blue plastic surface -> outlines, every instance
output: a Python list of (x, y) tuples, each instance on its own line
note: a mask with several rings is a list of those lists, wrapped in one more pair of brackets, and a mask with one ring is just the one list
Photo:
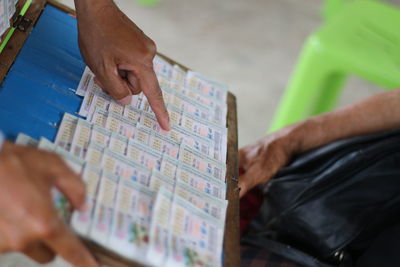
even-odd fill
[(47, 5), (15, 61), (4, 81), (0, 86), (0, 128), (10, 140), (14, 140), (20, 131), (36, 138), (43, 136), (53, 141), (62, 117), (65, 112), (76, 114), (82, 102), (82, 98), (74, 94), (85, 66), (78, 47), (76, 19), (58, 9)]

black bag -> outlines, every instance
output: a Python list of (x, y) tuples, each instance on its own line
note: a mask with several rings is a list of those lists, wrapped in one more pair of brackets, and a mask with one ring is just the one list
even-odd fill
[(287, 167), (281, 170), (264, 188), (264, 200), (259, 214), (253, 221), (249, 230), (242, 239), (242, 244), (265, 247), (296, 262), (306, 266), (350, 266), (363, 253), (382, 230), (400, 221), (400, 130), (386, 132), (341, 140), (319, 148), (299, 156)]

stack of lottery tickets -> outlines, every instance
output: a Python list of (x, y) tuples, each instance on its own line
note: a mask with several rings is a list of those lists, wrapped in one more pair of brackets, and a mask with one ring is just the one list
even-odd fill
[(18, 1), (19, 0), (0, 0), (0, 36), (4, 34), (7, 29), (11, 26), (10, 23), (11, 19), (14, 14), (16, 10), (16, 5)]
[[(171, 120), (171, 130), (167, 132), (161, 129), (144, 94), (134, 96), (130, 105), (123, 106), (114, 101), (95, 84), (92, 72), (86, 68), (76, 93), (84, 97), (78, 116), (65, 113), (54, 143), (42, 138), (37, 144), (27, 136), (21, 134), (16, 142), (25, 144), (36, 145), (40, 148), (56, 152), (63, 157), (72, 168), (81, 175), (87, 186), (87, 210), (83, 212), (73, 211), (70, 221), (72, 227), (78, 234), (114, 251), (125, 257), (147, 265), (158, 266), (222, 266), (223, 237), (227, 204), (225, 175), (226, 171), (227, 137), (226, 119), (227, 115), (227, 87), (213, 81), (195, 72), (186, 72), (177, 66), (173, 66), (161, 58), (155, 57), (154, 66)], [(68, 204), (60, 193), (54, 191), (54, 203), (62, 216), (68, 216)]]

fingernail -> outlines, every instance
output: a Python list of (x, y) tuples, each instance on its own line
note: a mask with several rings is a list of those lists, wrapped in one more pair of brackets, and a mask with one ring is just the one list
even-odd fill
[(124, 105), (128, 105), (130, 104), (132, 99), (132, 95), (129, 95), (119, 100), (117, 100), (118, 103)]

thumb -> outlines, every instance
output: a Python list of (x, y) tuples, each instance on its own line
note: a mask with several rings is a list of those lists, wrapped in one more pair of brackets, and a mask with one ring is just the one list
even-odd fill
[(246, 172), (239, 176), (239, 178), (238, 187), (240, 188), (239, 197), (240, 198), (242, 198), (252, 187), (251, 185), (253, 177), (252, 178), (249, 174), (249, 172)]
[(255, 163), (250, 166), (243, 174), (239, 176), (239, 180), (238, 185), (241, 188), (239, 198), (243, 197), (247, 192), (256, 186), (260, 184), (264, 184), (268, 182), (271, 177), (271, 175), (274, 170), (271, 169), (266, 166), (269, 166), (262, 163)]
[(105, 87), (104, 89), (119, 103), (123, 105), (127, 105), (131, 103), (132, 95), (131, 90), (130, 90), (126, 80), (122, 78), (119, 74), (118, 70), (115, 68), (111, 69), (107, 69), (105, 75), (97, 76), (97, 78), (101, 84)]

